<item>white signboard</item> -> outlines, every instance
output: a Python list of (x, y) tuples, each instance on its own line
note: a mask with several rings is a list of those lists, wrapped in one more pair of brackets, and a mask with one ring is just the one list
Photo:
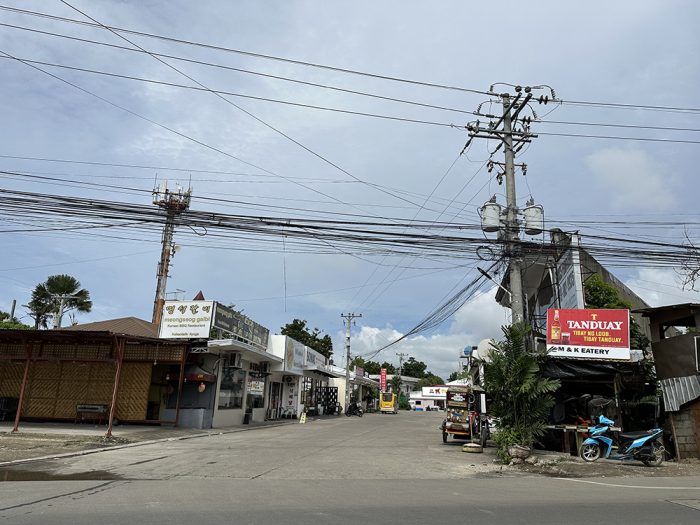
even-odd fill
[(422, 387), (422, 397), (427, 398), (445, 398), (448, 386), (441, 386), (439, 387)]
[(559, 307), (563, 309), (581, 309), (585, 308), (583, 286), (579, 252), (579, 238), (576, 234), (571, 236), (571, 246), (561, 257), (556, 263), (557, 270), (559, 303)]
[(310, 366), (313, 367), (317, 366), (321, 368), (324, 368), (326, 358), (318, 352), (306, 346), (306, 357), (305, 362), (306, 366)]
[(159, 333), (160, 338), (188, 339), (193, 338), (209, 338), (213, 313), (213, 301), (165, 301), (161, 318)]
[(290, 370), (302, 371), (305, 363), (305, 349), (304, 345), (286, 336), (285, 347), (285, 370)]

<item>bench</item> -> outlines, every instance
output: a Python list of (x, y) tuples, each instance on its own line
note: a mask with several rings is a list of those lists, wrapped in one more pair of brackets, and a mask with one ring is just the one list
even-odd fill
[(87, 421), (96, 421), (98, 425), (105, 422), (109, 412), (109, 407), (105, 404), (78, 404), (76, 407), (76, 412), (75, 423)]

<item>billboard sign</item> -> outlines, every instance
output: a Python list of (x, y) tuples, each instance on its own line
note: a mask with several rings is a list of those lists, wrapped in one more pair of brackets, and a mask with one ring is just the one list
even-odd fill
[(630, 333), (629, 310), (581, 309), (549, 309), (547, 316), (547, 349), (550, 356), (557, 357), (595, 359), (630, 360)]
[(559, 307), (565, 309), (581, 309), (585, 308), (582, 275), (579, 251), (579, 240), (577, 235), (572, 236), (571, 245), (556, 263), (556, 268), (558, 285)]
[(163, 308), (159, 330), (159, 338), (187, 339), (196, 338), (200, 339), (203, 338), (208, 339), (210, 332), (214, 307), (213, 301), (164, 301)]
[(387, 391), (387, 372), (386, 368), (381, 368), (380, 375), (380, 390), (384, 392)]
[(231, 334), (236, 338), (244, 342), (257, 347), (266, 351), (268, 346), (269, 330), (236, 311), (219, 303), (215, 303), (213, 327)]

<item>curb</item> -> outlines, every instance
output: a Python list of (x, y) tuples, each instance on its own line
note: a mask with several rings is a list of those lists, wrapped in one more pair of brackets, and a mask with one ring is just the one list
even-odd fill
[(142, 441), (121, 445), (57, 454), (0, 462), (0, 467), (4, 467), (33, 462), (82, 456), (104, 452), (123, 449), (160, 443), (178, 441), (229, 434), (283, 426), (292, 424), (294, 422), (290, 421), (243, 428), (237, 428), (212, 432), (201, 433), (190, 435), (179, 436)]

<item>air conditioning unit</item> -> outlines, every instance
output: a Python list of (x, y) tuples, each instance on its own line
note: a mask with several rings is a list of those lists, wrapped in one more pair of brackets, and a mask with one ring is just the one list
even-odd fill
[(233, 353), (228, 355), (225, 364), (227, 367), (239, 369), (242, 368), (242, 355), (239, 353)]
[(264, 362), (260, 363), (260, 373), (265, 374), (269, 374), (270, 372), (270, 363), (268, 362)]

